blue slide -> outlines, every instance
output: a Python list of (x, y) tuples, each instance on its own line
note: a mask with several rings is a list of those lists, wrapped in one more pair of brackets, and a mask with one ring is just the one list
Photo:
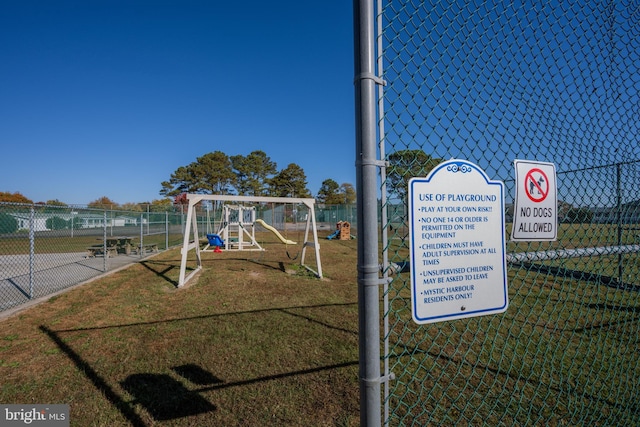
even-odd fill
[(333, 232), (333, 233), (328, 236), (327, 235), (327, 239), (331, 240), (338, 237), (340, 234), (340, 228)]

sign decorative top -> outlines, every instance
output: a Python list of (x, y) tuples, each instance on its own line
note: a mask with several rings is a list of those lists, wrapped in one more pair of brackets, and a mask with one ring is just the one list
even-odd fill
[(508, 305), (506, 269), (504, 202), (504, 183), (490, 180), (482, 169), (469, 161), (453, 159), (440, 164), (425, 178), (411, 178), (408, 189), (409, 201), (410, 252), (412, 295), (412, 315), (415, 322), (422, 324), (504, 312)]

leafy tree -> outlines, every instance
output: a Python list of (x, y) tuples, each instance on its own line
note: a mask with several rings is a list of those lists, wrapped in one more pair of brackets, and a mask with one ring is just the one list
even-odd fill
[(29, 204), (33, 204), (33, 201), (25, 197), (25, 196), (18, 192), (11, 193), (9, 192), (0, 192), (0, 202), (20, 203)]
[(134, 203), (128, 202), (130, 203), (125, 203), (120, 206), (121, 209), (124, 210), (136, 212), (142, 212), (146, 211), (146, 203)]
[(317, 196), (318, 202), (328, 204), (353, 204), (356, 200), (356, 194), (355, 189), (352, 184), (344, 183), (340, 185), (332, 179), (326, 179), (322, 184)]
[(173, 204), (174, 206), (178, 205), (187, 205), (189, 204), (186, 193), (181, 193), (175, 196), (174, 195)]
[(334, 180), (329, 178), (323, 181), (317, 195), (317, 199), (319, 203), (332, 204), (338, 204), (339, 192), (340, 185)]
[(118, 207), (118, 204), (109, 198), (105, 196), (103, 196), (89, 203), (88, 204), (87, 206), (91, 208), (104, 209), (108, 209), (116, 207)]
[(181, 166), (172, 174), (169, 181), (165, 181), (161, 183), (162, 187), (160, 194), (166, 196), (176, 196), (182, 193), (225, 194), (230, 194), (232, 186), (236, 183), (236, 176), (233, 172), (230, 159), (227, 155), (220, 151), (216, 151), (197, 158), (196, 162), (193, 162), (187, 166)]
[[(40, 212), (45, 212), (49, 213), (54, 212), (60, 212), (62, 208), (68, 207), (68, 205), (56, 199), (54, 200), (49, 200), (46, 202), (39, 202), (34, 205), (38, 206)], [(52, 227), (47, 227), (50, 228)]]
[(356, 193), (355, 189), (353, 185), (349, 183), (343, 183), (340, 187), (339, 193), (342, 198), (341, 203), (348, 204), (356, 204)]
[(444, 160), (435, 158), (420, 150), (406, 150), (400, 150), (390, 154), (388, 158), (390, 165), (387, 169), (387, 178), (389, 185), (389, 193), (396, 196), (400, 199), (405, 200), (407, 195), (409, 178), (418, 177), (422, 177), (427, 175), (434, 168)]
[(236, 174), (236, 186), (238, 194), (249, 196), (264, 196), (267, 191), (267, 186), (268, 178), (277, 172), (277, 164), (270, 159), (263, 151), (258, 150), (251, 153), (247, 156), (237, 155), (231, 157), (231, 163)]
[(76, 219), (75, 220), (73, 216), (72, 217), (69, 221), (68, 219), (68, 228), (76, 230), (84, 228), (81, 220)]
[(51, 230), (60, 230), (68, 228), (70, 225), (67, 221), (62, 218), (55, 216), (53, 217), (47, 218), (46, 222), (45, 223), (47, 228)]
[(18, 223), (16, 219), (12, 216), (6, 213), (0, 212), (0, 234), (8, 234), (16, 232), (18, 228)]
[(307, 187), (306, 175), (301, 167), (295, 163), (291, 163), (272, 178), (268, 180), (268, 182), (270, 189), (270, 195), (277, 197), (287, 197), (307, 198), (312, 197)]
[(152, 211), (161, 212), (172, 211), (173, 203), (171, 199), (164, 198), (162, 199), (156, 199), (151, 202), (151, 209)]
[(161, 184), (162, 188), (159, 193), (160, 194), (166, 196), (177, 196), (183, 193), (192, 192), (196, 192), (197, 186), (197, 182), (195, 177), (193, 174), (194, 162), (190, 166), (181, 166), (171, 174), (169, 181), (163, 181)]
[(200, 192), (204, 192), (208, 194), (230, 194), (232, 188), (236, 181), (236, 177), (232, 170), (231, 162), (228, 156), (220, 151), (216, 151), (205, 155), (197, 159), (196, 173), (195, 174), (200, 184)]

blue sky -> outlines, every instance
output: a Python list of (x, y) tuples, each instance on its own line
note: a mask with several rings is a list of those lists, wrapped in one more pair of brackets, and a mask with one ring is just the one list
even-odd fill
[[(616, 164), (640, 160), (640, 121), (640, 45), (637, 2), (627, 1), (612, 2), (502, 1), (477, 2), (440, 0), (416, 2), (392, 0), (384, 3), (383, 17), (388, 29), (383, 36), (384, 52), (385, 105), (386, 153), (401, 149), (418, 149), (442, 159), (461, 158), (478, 164), (491, 178), (505, 181), (509, 190), (508, 201), (514, 197), (514, 159), (554, 162), (559, 173), (558, 187), (559, 199), (580, 206), (610, 206), (616, 203)], [(627, 165), (623, 203), (638, 199), (637, 183), (640, 176), (639, 163)]]
[(264, 150), (281, 169), (294, 162), (305, 170), (310, 191), (315, 195), (326, 178), (355, 185), (355, 170), (352, 3), (343, 0), (266, 2), (262, 1), (179, 1), (147, 0), (35, 1), (4, 2), (0, 16), (0, 139), (1, 150), (0, 191), (19, 192), (36, 202), (56, 199), (69, 204), (86, 204), (105, 195), (117, 203), (144, 202), (159, 198), (160, 184), (178, 168), (209, 152), (220, 150), (229, 155), (246, 155), (255, 150)]

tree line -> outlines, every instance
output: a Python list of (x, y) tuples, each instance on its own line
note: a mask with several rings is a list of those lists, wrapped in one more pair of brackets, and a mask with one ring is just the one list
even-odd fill
[[(145, 202), (120, 204), (105, 196), (100, 197), (88, 203), (86, 207), (102, 209), (118, 209), (134, 211), (162, 211), (170, 209), (174, 204), (184, 202), (179, 196), (184, 193), (216, 194), (227, 195), (290, 197), (308, 198), (312, 197), (303, 168), (293, 162), (283, 169), (278, 170), (277, 165), (264, 151), (257, 150), (245, 155), (237, 155), (229, 156), (221, 151), (215, 151), (197, 158), (194, 162), (176, 169), (167, 180), (162, 182), (159, 194), (165, 198)], [(387, 181), (390, 195), (401, 200), (405, 200), (408, 180), (414, 176), (424, 176), (443, 160), (428, 155), (421, 150), (400, 150), (390, 154), (388, 158)], [(331, 204), (354, 204), (356, 200), (356, 189), (350, 182), (341, 184), (330, 178), (323, 181), (319, 190), (315, 197), (318, 203)], [(18, 192), (12, 193), (0, 191), (0, 202), (34, 204), (33, 201)], [(35, 204), (58, 206), (68, 206), (65, 202), (55, 199)]]
[[(87, 208), (102, 209), (114, 209), (141, 212), (164, 212), (173, 209), (173, 201), (169, 199), (159, 199), (148, 202), (132, 203), (134, 202), (120, 204), (112, 200), (106, 196), (102, 196), (90, 202), (86, 206)], [(57, 199), (52, 199), (45, 201), (41, 201), (35, 202), (31, 199), (18, 192), (4, 192), (0, 191), (0, 202), (22, 204), (39, 206), (46, 212), (48, 208), (53, 209), (67, 207), (77, 207), (74, 205), (70, 205)]]
[[(89, 208), (126, 210), (133, 211), (161, 211), (170, 210), (174, 205), (186, 202), (180, 195), (186, 193), (229, 195), (313, 198), (308, 186), (306, 175), (302, 167), (292, 162), (286, 167), (279, 170), (276, 163), (263, 151), (257, 150), (245, 155), (237, 155), (229, 156), (221, 151), (215, 151), (199, 157), (193, 162), (185, 166), (178, 167), (170, 176), (168, 180), (161, 182), (159, 193), (164, 198), (145, 202), (119, 204), (105, 195), (87, 204)], [(349, 183), (338, 184), (335, 180), (328, 178), (323, 181), (319, 190), (315, 197), (318, 203), (331, 204), (354, 204), (356, 200), (356, 192), (354, 186)], [(57, 206), (63, 207), (69, 205), (56, 199), (39, 202), (35, 202), (18, 192), (13, 193), (0, 191), (0, 202)]]
[[(164, 198), (148, 202), (119, 204), (104, 196), (89, 203), (87, 207), (91, 208), (157, 212), (171, 210), (177, 204), (186, 203), (186, 198), (178, 197), (185, 193), (255, 196), (289, 197), (308, 198), (312, 197), (303, 168), (293, 162), (279, 171), (276, 162), (272, 161), (264, 151), (256, 150), (245, 156), (241, 155), (229, 156), (219, 150), (203, 155), (188, 165), (179, 167), (172, 173), (167, 181), (163, 181), (159, 192)], [(390, 153), (387, 157), (386, 181), (388, 195), (396, 202), (407, 203), (408, 180), (414, 177), (423, 177), (445, 160), (426, 154), (423, 150), (405, 149)], [(338, 184), (335, 180), (329, 178), (324, 180), (315, 198), (318, 203), (331, 204), (354, 204), (356, 200), (356, 191), (353, 185), (349, 183)], [(590, 221), (594, 213), (587, 208), (576, 208), (566, 202), (558, 201), (559, 212), (563, 222)], [(0, 202), (31, 204), (35, 203), (18, 192), (12, 193), (0, 191)], [(55, 206), (68, 206), (64, 203), (56, 199), (34, 204)]]
[[(306, 175), (302, 167), (295, 163), (291, 163), (284, 168), (279, 170), (276, 163), (263, 150), (257, 150), (245, 155), (228, 155), (221, 151), (216, 151), (203, 155), (188, 165), (180, 167), (170, 175), (169, 180), (161, 182), (160, 194), (167, 197), (177, 197), (185, 193), (229, 195), (309, 198), (313, 197), (308, 187)], [(334, 204), (355, 203), (355, 189), (351, 183), (338, 184), (334, 179), (324, 179), (316, 197), (318, 203)]]

